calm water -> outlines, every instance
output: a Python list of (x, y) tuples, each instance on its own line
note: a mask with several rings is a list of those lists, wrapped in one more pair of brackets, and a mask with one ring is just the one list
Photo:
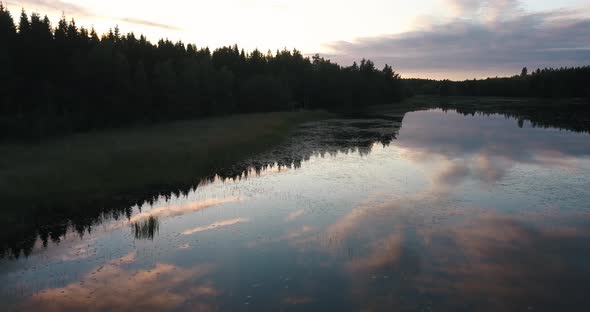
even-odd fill
[[(281, 310), (486, 311), (517, 310), (522, 311), (587, 310), (590, 278), (590, 135), (552, 129), (536, 129), (501, 116), (465, 116), (452, 112), (435, 110), (407, 113), (403, 119), (332, 120), (304, 125), (282, 146), (229, 168), (228, 172), (256, 167), (239, 179), (204, 183), (186, 196), (166, 198), (134, 208), (130, 218), (106, 218), (82, 236), (72, 230), (58, 242), (38, 243), (29, 257), (0, 259), (0, 310), (50, 311), (85, 310), (239, 310), (250, 311)], [(294, 165), (279, 167), (275, 163)]]

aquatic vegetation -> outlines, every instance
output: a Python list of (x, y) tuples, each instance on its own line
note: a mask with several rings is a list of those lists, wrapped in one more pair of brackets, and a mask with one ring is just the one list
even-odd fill
[(131, 223), (131, 227), (133, 232), (136, 239), (146, 239), (153, 240), (155, 236), (159, 231), (159, 220), (155, 217), (151, 216), (147, 218), (147, 219)]

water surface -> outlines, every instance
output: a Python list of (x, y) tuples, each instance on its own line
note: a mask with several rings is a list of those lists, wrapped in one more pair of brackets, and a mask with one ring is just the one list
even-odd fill
[(29, 256), (0, 258), (0, 305), (6, 310), (43, 311), (94, 310), (239, 310), (250, 311), (273, 310), (385, 310), (417, 311), (583, 310), (587, 305), (587, 285), (590, 281), (590, 135), (555, 129), (539, 129), (521, 121), (498, 115), (464, 116), (452, 111), (431, 110), (407, 113), (404, 117), (330, 120), (303, 125), (282, 146), (220, 171), (220, 176), (235, 176), (235, 179), (210, 179), (185, 195), (171, 195), (129, 209), (127, 215), (105, 217), (94, 226), (82, 229), (72, 226), (65, 236), (39, 238)]

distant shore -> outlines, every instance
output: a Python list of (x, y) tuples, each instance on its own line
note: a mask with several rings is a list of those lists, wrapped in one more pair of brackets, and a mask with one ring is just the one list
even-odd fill
[(442, 96), (418, 95), (407, 99), (398, 104), (392, 105), (374, 106), (372, 110), (378, 113), (397, 114), (412, 111), (436, 108), (454, 110), (463, 114), (500, 114), (517, 118), (521, 127), (526, 120), (536, 127), (550, 127), (579, 132), (590, 132), (590, 100), (585, 98), (568, 98), (554, 99), (511, 97), (485, 97), (463, 96)]

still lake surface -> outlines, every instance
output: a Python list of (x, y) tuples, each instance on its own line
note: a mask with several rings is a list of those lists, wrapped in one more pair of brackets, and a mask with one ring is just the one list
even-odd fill
[(529, 123), (498, 115), (465, 116), (452, 111), (428, 110), (381, 118), (329, 120), (302, 125), (284, 144), (223, 171), (241, 173), (240, 179), (208, 179), (186, 195), (168, 196), (132, 209), (131, 216), (107, 217), (82, 236), (73, 229), (58, 241), (38, 242), (30, 255), (0, 259), (0, 310), (46, 311), (93, 310), (181, 310), (268, 311), (273, 310), (400, 311), (546, 311), (587, 309), (590, 273), (590, 135), (563, 130), (533, 128)]

